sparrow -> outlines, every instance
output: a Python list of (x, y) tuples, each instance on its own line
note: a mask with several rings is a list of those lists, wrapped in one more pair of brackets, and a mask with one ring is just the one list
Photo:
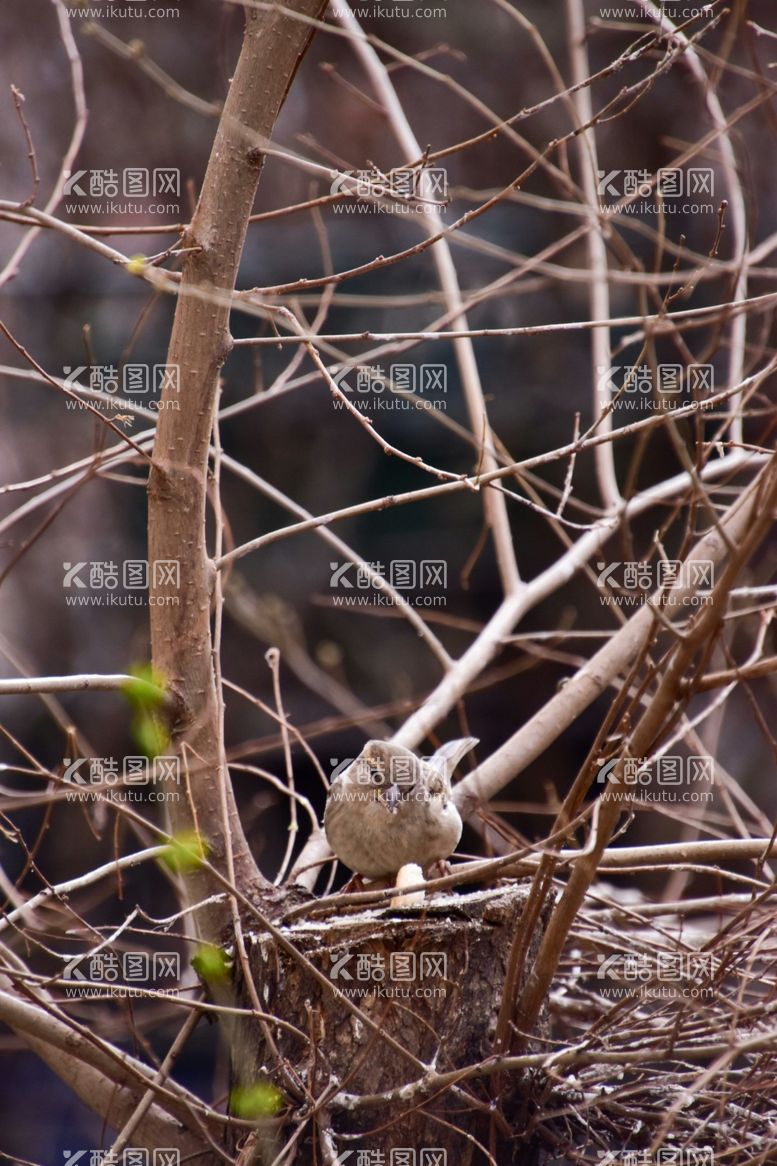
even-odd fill
[(462, 832), (462, 821), (451, 794), (451, 775), (462, 756), (478, 742), (474, 737), (454, 740), (441, 747), (431, 758), (421, 760), (412, 751), (391, 742), (369, 740), (350, 766), (332, 782), (325, 807), (324, 828), (329, 844), (336, 856), (355, 873), (371, 879), (392, 876), (410, 863), (422, 868), (447, 858), (456, 848)]

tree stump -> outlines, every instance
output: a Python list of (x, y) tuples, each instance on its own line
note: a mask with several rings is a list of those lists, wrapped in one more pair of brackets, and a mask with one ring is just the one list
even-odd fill
[[(503, 1075), (498, 1120), (490, 1108), (495, 1081), (486, 1076), (432, 1091), (412, 1088), (429, 1071), (443, 1073), (478, 1063), (491, 1055), (510, 946), (521, 921), (528, 890), (526, 883), (504, 885), (472, 893), (441, 895), (413, 908), (385, 908), (301, 920), (283, 928), (283, 935), (318, 970), (325, 982), (269, 935), (246, 931), (249, 964), (263, 1009), (314, 1039), (315, 1047), (286, 1028), (271, 1026), (276, 1048), (315, 1097), (333, 1086), (339, 1095), (327, 1111), (322, 1129), (301, 1138), (297, 1156), (283, 1161), (406, 1166), (466, 1166), (487, 1160), (477, 1143), (489, 1147), (499, 1165), (539, 1161), (522, 1136), (526, 1122), (528, 1086), (514, 1074)], [(285, 1088), (260, 1024), (251, 1023), (232, 1073), (243, 1085), (265, 1079)], [(244, 984), (237, 980), (238, 1004), (253, 1006)], [(527, 966), (533, 963), (541, 936), (532, 937)], [(372, 1098), (366, 1106), (349, 1101), (366, 1095)]]

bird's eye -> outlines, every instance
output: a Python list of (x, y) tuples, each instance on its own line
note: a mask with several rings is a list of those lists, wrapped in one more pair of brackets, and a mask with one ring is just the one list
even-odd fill
[(370, 778), (373, 785), (380, 786), (384, 784), (384, 775), (382, 771), (371, 766), (370, 773)]

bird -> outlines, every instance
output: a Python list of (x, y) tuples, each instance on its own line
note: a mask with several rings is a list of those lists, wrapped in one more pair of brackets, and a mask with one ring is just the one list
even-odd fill
[(452, 798), (450, 778), (461, 757), (477, 743), (477, 739), (470, 737), (450, 741), (427, 759), (422, 759), (410, 750), (389, 741), (369, 740), (358, 756), (331, 784), (325, 808), (324, 827), (329, 846), (340, 861), (357, 875), (372, 879), (394, 876), (408, 865), (423, 868), (446, 859), (455, 849), (462, 833), (462, 820)]

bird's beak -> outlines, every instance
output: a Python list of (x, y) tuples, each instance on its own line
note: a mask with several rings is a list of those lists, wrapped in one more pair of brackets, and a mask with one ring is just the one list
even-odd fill
[(397, 785), (391, 784), (387, 788), (382, 795), (383, 800), (390, 812), (395, 812), (397, 805), (401, 798), (401, 790)]

